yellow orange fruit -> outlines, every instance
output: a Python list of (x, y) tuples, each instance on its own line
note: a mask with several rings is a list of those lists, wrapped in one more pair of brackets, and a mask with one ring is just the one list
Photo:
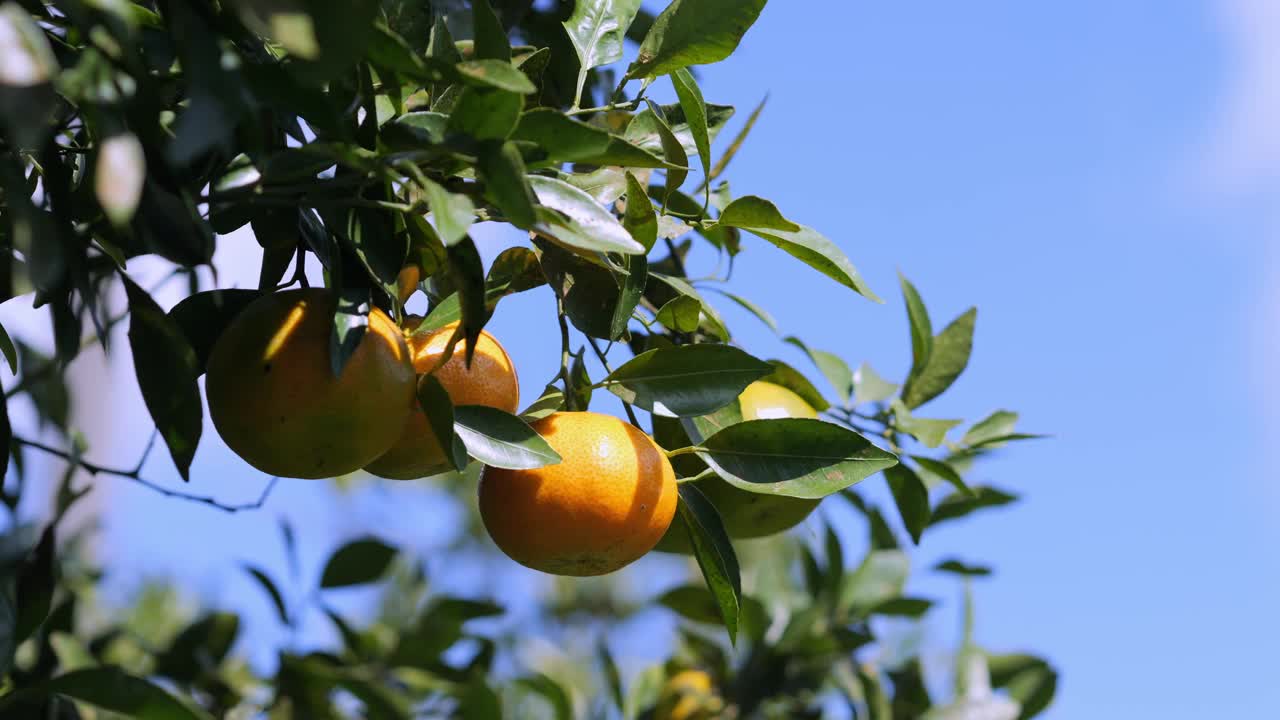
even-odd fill
[[(718, 510), (728, 535), (733, 538), (754, 538), (772, 535), (792, 528), (809, 516), (819, 503), (820, 499), (807, 499), (754, 493), (739, 489), (718, 477), (712, 476), (696, 482), (696, 486)], [(788, 388), (762, 381), (757, 381), (748, 386), (739, 397), (743, 420), (794, 418), (817, 418), (817, 412), (800, 396)], [(673, 527), (657, 548), (664, 551), (687, 553), (693, 552), (683, 527)]]
[[(441, 362), (458, 323), (454, 322), (427, 334), (407, 337), (415, 371), (420, 374), (430, 373), (440, 381), (454, 405), (484, 405), (513, 413), (517, 411), (519, 400), (519, 385), (514, 365), (502, 345), (489, 333), (482, 331), (476, 343), (470, 369), (465, 363), (465, 343), (459, 339), (447, 361)], [(448, 470), (450, 466), (444, 450), (423, 409), (415, 399), (410, 413), (391, 448), (364, 468), (369, 472), (384, 478), (407, 480), (430, 476)], [(405, 332), (411, 332), (422, 320), (417, 316), (408, 316), (404, 322)]]
[(589, 576), (611, 573), (649, 552), (670, 526), (678, 505), (675, 475), (665, 454), (647, 434), (615, 417), (591, 412), (558, 412), (536, 421), (531, 426), (561, 455), (561, 463), (524, 471), (485, 467), (479, 485), (479, 505), (482, 521), (493, 540), (508, 556), (527, 567), (558, 575)]
[(327, 290), (316, 288), (272, 293), (252, 302), (219, 337), (209, 358), (206, 385), (210, 414), (219, 433), (230, 448), (255, 468), (273, 475), (300, 478), (325, 478), (351, 473), (386, 451), (404, 424), (415, 395), (415, 377), (403, 336), (392, 320), (376, 308), (370, 313), (368, 329), (337, 378), (330, 363), (330, 337), (337, 298)]
[(421, 270), (417, 264), (409, 264), (402, 268), (397, 277), (397, 292), (399, 300), (403, 304), (416, 292), (421, 281)]
[(718, 716), (724, 709), (724, 702), (716, 691), (711, 677), (707, 672), (700, 670), (683, 670), (671, 676), (664, 685), (654, 712), (654, 720), (709, 720)]

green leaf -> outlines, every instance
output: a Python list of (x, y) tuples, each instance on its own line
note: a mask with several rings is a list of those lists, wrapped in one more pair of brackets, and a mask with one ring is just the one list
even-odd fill
[(236, 614), (213, 612), (205, 615), (192, 623), (176, 636), (167, 648), (156, 657), (155, 672), (181, 683), (188, 684), (196, 682), (205, 672), (216, 669), (227, 657), (239, 631), (239, 618)]
[(656, 168), (667, 167), (667, 163), (649, 150), (635, 145), (600, 128), (576, 121), (553, 109), (539, 108), (523, 113), (511, 139), (533, 142), (548, 152), (547, 159), (556, 163), (567, 162), (640, 168)]
[(929, 361), (933, 345), (933, 337), (932, 326), (928, 312), (916, 288), (901, 272), (899, 277), (908, 315), (910, 329), (912, 353), (912, 365), (908, 378), (913, 378), (923, 372)]
[(819, 412), (826, 410), (830, 407), (830, 404), (810, 381), (802, 374), (789, 365), (779, 360), (768, 360), (775, 370), (762, 380), (788, 389), (800, 396), (810, 407)]
[(562, 179), (574, 186), (588, 193), (592, 198), (606, 207), (610, 206), (626, 193), (625, 169), (619, 167), (606, 166), (587, 173), (574, 173), (563, 175)]
[(751, 492), (815, 499), (837, 492), (897, 463), (895, 456), (878, 448), (861, 435), (835, 424), (813, 419), (787, 419), (751, 420), (724, 427), (700, 444), (707, 450), (698, 454), (722, 478), (736, 487)]
[(483, 88), (467, 87), (462, 92), (451, 114), (448, 127), (451, 132), (462, 133), (479, 140), (504, 140), (512, 133), (518, 123), (523, 102), (520, 95), (503, 90)]
[(621, 273), (621, 284), (618, 301), (614, 310), (610, 331), (610, 340), (621, 339), (626, 333), (629, 322), (633, 313), (641, 300), (646, 286), (648, 261), (644, 254), (622, 256), (624, 267)]
[(587, 335), (607, 339), (612, 337), (617, 310), (622, 298), (622, 287), (627, 281), (616, 278), (623, 270), (603, 266), (542, 239), (533, 241), (539, 251), (542, 269), (555, 290), (564, 300), (565, 311), (573, 325)]
[[(646, 296), (659, 305), (667, 303), (675, 294), (688, 296), (698, 300), (702, 307), (703, 313), (703, 320), (702, 331), (726, 341), (730, 339), (730, 334), (722, 318), (712, 305), (706, 301), (688, 281), (682, 278), (651, 271), (649, 279), (659, 281), (660, 285), (652, 282), (647, 286), (650, 291), (664, 290), (660, 293), (652, 292)], [(660, 294), (662, 299), (657, 299)]]
[(522, 419), (492, 407), (473, 405), (455, 406), (455, 430), (466, 446), (468, 453), (486, 465), (511, 469), (531, 469), (559, 463), (562, 457)]
[(708, 414), (735, 401), (737, 397), (750, 383), (772, 372), (771, 366), (732, 346), (715, 344), (697, 344), (649, 350), (633, 358), (613, 371), (601, 384), (624, 401), (660, 415), (672, 417), (688, 417)]
[(909, 571), (909, 561), (907, 555), (900, 550), (877, 550), (868, 553), (855, 571), (845, 576), (839, 597), (839, 606), (858, 614), (865, 614), (885, 601), (901, 596)]
[(96, 667), (65, 673), (33, 689), (44, 694), (57, 693), (111, 712), (119, 713), (138, 720), (211, 720), (211, 716), (177, 699), (156, 685), (113, 667)]
[(570, 385), (571, 392), (566, 397), (566, 410), (586, 410), (589, 406), (593, 391), (592, 382), (586, 367), (585, 358), (585, 346), (581, 346), (575, 355), (569, 371), (571, 380)]
[(708, 588), (716, 600), (722, 621), (728, 632), (731, 642), (736, 642), (742, 595), (738, 561), (719, 515), (708, 499), (696, 488), (687, 483), (679, 486), (680, 501), (678, 507), (679, 515), (689, 534), (690, 542)]
[(521, 412), (520, 418), (528, 422), (540, 419), (560, 410), (564, 407), (565, 397), (562, 389), (554, 384), (548, 384), (538, 398)]
[(924, 598), (904, 597), (899, 597), (886, 600), (869, 609), (867, 613), (875, 615), (918, 618), (924, 615), (934, 605), (933, 601)]
[(463, 81), (474, 87), (486, 87), (524, 95), (528, 95), (537, 92), (537, 87), (524, 72), (505, 61), (492, 59), (478, 59), (458, 62), (455, 67)]
[[(795, 231), (782, 230), (775, 227), (755, 227), (743, 225), (734, 225), (735, 216), (744, 216), (755, 219), (768, 219), (761, 211), (763, 207), (753, 202), (754, 207), (744, 206), (740, 212), (733, 206), (751, 197), (747, 196), (734, 201), (719, 218), (719, 224), (741, 228), (762, 238), (830, 278), (875, 302), (883, 302), (863, 280), (849, 259), (839, 247), (813, 229), (802, 225), (796, 225), (799, 229)], [(776, 218), (769, 221), (776, 223)], [(729, 214), (729, 220), (724, 219)]]
[(18, 369), (16, 349), (12, 340), (4, 327), (0, 324), (0, 353), (2, 353), (12, 373), (16, 375)]
[(943, 522), (963, 517), (982, 509), (1007, 505), (1017, 500), (1017, 496), (989, 486), (972, 486), (972, 496), (961, 493), (954, 493), (946, 497), (933, 509), (930, 525), (935, 526)]
[[(0, 478), (6, 477), (11, 462), (12, 430), (11, 421), (9, 416), (7, 395), (0, 390), (0, 452), (4, 453), (0, 460)], [(0, 656), (4, 656), (4, 651), (0, 648)], [(0, 667), (0, 675), (4, 669)], [(4, 643), (0, 643), (1, 648)]]
[[(695, 79), (690, 71), (682, 67), (669, 75), (682, 108), (689, 123), (690, 129), (701, 163), (705, 179), (710, 177), (711, 157), (710, 137), (707, 122), (707, 110), (705, 101)], [(709, 179), (703, 186), (709, 189)]]
[(214, 345), (223, 332), (246, 306), (263, 295), (257, 290), (233, 289), (222, 289), (196, 293), (183, 299), (168, 312), (169, 317), (179, 327), (195, 354), (199, 374), (203, 373)]
[(989, 566), (979, 565), (966, 563), (957, 559), (951, 558), (938, 563), (934, 568), (936, 571), (959, 575), (967, 577), (983, 577), (991, 575), (992, 571)]
[(616, 252), (624, 254), (640, 254), (645, 252), (644, 247), (634, 239), (617, 219), (585, 192), (561, 180), (540, 176), (531, 176), (527, 179), (540, 204), (554, 212), (538, 212), (537, 230), (560, 243), (569, 247), (588, 252)]
[(573, 706), (568, 694), (562, 686), (547, 675), (539, 673), (533, 675), (517, 679), (515, 685), (541, 697), (549, 704), (552, 710), (552, 717), (556, 720), (573, 720)]
[(755, 21), (765, 5), (766, 0), (674, 0), (656, 19), (642, 41), (637, 59), (627, 70), (626, 78), (644, 78), (660, 76), (688, 66), (714, 63), (726, 58), (735, 50), (743, 36)]
[(454, 406), (448, 392), (434, 374), (424, 374), (419, 377), (416, 396), (432, 432), (442, 448), (447, 448), (446, 457), (453, 469), (459, 471), (465, 468), (468, 462), (465, 444), (455, 431), (455, 417)]
[(463, 628), (466, 623), (475, 619), (502, 615), (503, 609), (499, 606), (488, 602), (449, 597), (439, 597), (431, 600), (408, 630), (400, 634), (396, 647), (388, 661), (394, 665), (432, 669), (438, 667), (439, 656), (464, 637)]
[(640, 0), (577, 0), (572, 14), (562, 24), (565, 28), (583, 69), (587, 70), (615, 62), (623, 57), (623, 39), (639, 8)]
[(964, 435), (961, 442), (968, 446), (978, 446), (1000, 437), (1012, 434), (1015, 430), (1018, 414), (1014, 412), (1005, 410), (998, 410), (982, 420), (974, 424)]
[(202, 433), (203, 406), (197, 381), (201, 366), (195, 353), (179, 325), (162, 311), (153, 299), (126, 276), (122, 276), (127, 292), (131, 317), (128, 338), (134, 361), (135, 372), (146, 406), (184, 481), (189, 480), (189, 470)]
[(421, 189), (426, 198), (435, 227), (446, 246), (452, 246), (464, 238), (475, 219), (475, 208), (470, 198), (462, 194), (449, 192), (441, 185), (424, 176), (416, 178), (416, 182)]
[[(682, 585), (667, 591), (657, 598), (656, 602), (666, 607), (686, 619), (696, 622), (715, 625), (723, 625), (723, 619), (717, 598), (708, 588), (694, 585)], [(740, 623), (743, 629), (753, 636), (767, 629), (768, 614), (763, 604), (757, 599), (747, 596), (740, 596)]]
[(511, 46), (506, 32), (488, 0), (472, 0), (473, 18), (473, 27), (475, 35), (474, 54), (477, 59), (491, 59), (511, 63)]
[(623, 709), (625, 702), (621, 677), (616, 664), (608, 647), (606, 640), (602, 637), (597, 647), (597, 653), (598, 663), (610, 693), (610, 697), (614, 704), (619, 710)]
[(756, 196), (743, 196), (732, 201), (722, 212), (718, 220), (720, 224), (747, 229), (754, 228), (795, 232), (800, 230), (801, 226), (786, 219), (772, 202)]
[(657, 214), (643, 186), (631, 172), (627, 171), (625, 175), (626, 179), (626, 207), (622, 221), (623, 226), (635, 241), (641, 245), (646, 253), (650, 252), (657, 241), (658, 225)]
[(775, 333), (779, 333), (779, 328), (776, 321), (771, 314), (755, 303), (743, 297), (736, 294), (715, 288), (716, 291), (746, 310), (767, 326)]
[(397, 553), (397, 549), (374, 537), (366, 537), (348, 543), (337, 550), (329, 559), (323, 571), (320, 587), (326, 589), (366, 584), (374, 582), (383, 576)]
[(956, 419), (931, 419), (914, 417), (906, 408), (900, 400), (895, 399), (891, 405), (894, 415), (894, 428), (914, 437), (927, 447), (932, 448), (940, 446), (945, 440), (946, 434), (953, 428), (961, 424), (962, 420)]
[(880, 402), (890, 399), (898, 391), (899, 385), (887, 381), (872, 368), (869, 363), (865, 362), (853, 373), (854, 403), (859, 404), (871, 402)]
[(713, 168), (708, 176), (706, 183), (709, 184), (723, 174), (729, 164), (741, 148), (762, 112), (768, 100), (767, 93), (759, 104), (754, 108), (743, 127), (733, 139)]
[(835, 390), (843, 402), (847, 404), (853, 387), (853, 374), (846, 363), (835, 354), (825, 351), (812, 348), (795, 336), (788, 336), (784, 341), (805, 352)]
[(960, 316), (935, 337), (926, 363), (919, 373), (914, 373), (908, 378), (903, 391), (903, 403), (910, 408), (915, 408), (934, 398), (950, 387), (967, 366), (971, 351), (977, 312), (976, 308), (971, 308)]
[[(624, 131), (625, 140), (652, 152), (659, 152), (663, 149), (658, 112), (678, 140), (687, 155), (697, 153), (697, 144), (694, 138), (690, 120), (685, 115), (684, 109), (678, 104), (657, 106), (658, 113), (652, 108), (647, 108), (634, 116)], [(732, 106), (712, 104), (707, 104), (707, 123), (709, 139), (712, 143), (736, 111)], [(691, 210), (701, 210), (701, 205), (690, 200)]]
[(923, 456), (913, 455), (912, 458), (926, 471), (941, 478), (963, 493), (972, 495), (972, 491), (954, 467), (946, 462)]
[(486, 299), (486, 283), (482, 261), (475, 245), (470, 236), (447, 249), (449, 278), (457, 289), (461, 315), (460, 324), (465, 342), (465, 364), (469, 368), (481, 332), (489, 317)]
[(368, 326), (368, 315), (372, 308), (371, 295), (369, 289), (349, 288), (338, 292), (330, 338), (330, 365), (334, 378), (340, 377), (347, 363), (365, 336)]
[[(16, 581), (15, 603), (17, 612), (13, 632), (13, 641), (15, 647), (31, 636), (48, 617), (55, 587), (57, 570), (55, 555), (55, 538), (54, 527), (51, 523), (42, 534), (40, 540), (19, 569)], [(8, 445), (6, 441), (4, 452), (8, 456)]]
[(672, 331), (686, 333), (691, 333), (697, 330), (701, 321), (702, 305), (698, 300), (690, 296), (680, 295), (667, 302), (661, 307), (655, 317), (656, 321)]
[(257, 566), (246, 564), (242, 566), (268, 595), (274, 607), (281, 622), (286, 625), (290, 624), (288, 610), (282, 595), (274, 582), (266, 572)]
[(905, 465), (899, 464), (884, 470), (885, 476), (905, 527), (915, 543), (919, 544), (921, 536), (929, 524), (930, 514), (930, 506), (928, 490), (921, 478)]
[[(665, 177), (664, 209), (673, 193), (677, 191), (687, 178), (688, 174), (688, 160), (687, 153), (679, 138), (673, 131), (661, 114), (654, 112), (652, 121), (656, 129), (666, 162), (673, 168), (666, 170)], [(650, 106), (652, 111), (655, 106)]]
[(1031, 720), (1049, 707), (1056, 693), (1058, 673), (1047, 661), (1037, 657), (1021, 654), (989, 655), (990, 680), (993, 688), (1004, 688), (1012, 699), (1022, 705), (1018, 720)]
[(490, 200), (498, 207), (509, 222), (521, 229), (532, 229), (537, 221), (535, 210), (537, 201), (528, 181), (525, 167), (519, 151), (512, 142), (499, 143), (489, 142), (482, 145), (478, 155), (476, 168), (478, 176), (485, 185), (486, 193)]

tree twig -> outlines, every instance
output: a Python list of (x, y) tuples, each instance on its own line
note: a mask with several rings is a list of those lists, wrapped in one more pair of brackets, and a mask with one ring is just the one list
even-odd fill
[[(585, 336), (601, 363), (607, 373), (612, 374), (612, 369), (608, 363), (606, 353), (602, 351), (598, 344), (596, 339), (590, 336)], [(621, 401), (627, 416), (631, 424), (639, 429), (643, 430), (639, 423), (637, 418), (631, 405), (625, 401)]]
[(100, 465), (81, 458), (74, 454), (42, 443), (17, 436), (13, 436), (13, 442), (19, 445), (31, 448), (62, 459), (79, 467), (93, 476), (106, 475), (127, 479), (165, 496), (202, 504), (230, 513), (257, 509), (263, 506), (279, 478), (273, 476), (258, 498), (252, 502), (237, 504), (226, 504), (212, 497), (192, 494), (171, 489), (142, 477), (141, 470), (155, 443), (157, 433), (153, 433), (144, 452), (134, 468), (127, 470)]

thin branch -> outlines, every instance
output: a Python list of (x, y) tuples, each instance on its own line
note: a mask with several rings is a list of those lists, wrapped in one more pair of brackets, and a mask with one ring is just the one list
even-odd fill
[[(607, 353), (601, 350), (596, 339), (588, 335), (584, 335), (607, 373), (611, 375), (613, 371), (607, 360)], [(624, 401), (622, 401), (623, 406), (629, 420), (632, 425), (642, 430), (631, 404)]]
[(263, 506), (276, 484), (278, 477), (273, 476), (258, 498), (253, 502), (238, 504), (227, 504), (209, 496), (196, 495), (174, 490), (141, 477), (141, 468), (154, 446), (157, 433), (153, 433), (143, 454), (135, 468), (127, 470), (100, 465), (81, 458), (76, 455), (42, 443), (17, 436), (13, 436), (13, 441), (19, 445), (32, 448), (61, 459), (79, 467), (93, 476), (106, 475), (127, 479), (165, 496), (202, 504), (230, 513), (257, 509)]

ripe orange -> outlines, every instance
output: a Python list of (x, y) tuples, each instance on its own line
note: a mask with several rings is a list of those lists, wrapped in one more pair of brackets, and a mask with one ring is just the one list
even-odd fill
[(417, 264), (410, 264), (403, 267), (398, 274), (397, 279), (397, 294), (399, 299), (402, 304), (406, 302), (417, 290), (421, 279), (421, 270)]
[(534, 422), (531, 426), (562, 456), (562, 462), (527, 471), (485, 467), (479, 485), (479, 508), (484, 525), (499, 548), (519, 563), (547, 573), (575, 576), (601, 575), (615, 571), (650, 551), (670, 526), (678, 505), (675, 475), (665, 454), (648, 435), (615, 417), (591, 412), (558, 412)]
[[(519, 386), (514, 365), (502, 346), (492, 335), (483, 331), (477, 341), (470, 369), (466, 367), (464, 342), (458, 341), (450, 358), (441, 365), (446, 348), (458, 323), (454, 322), (425, 335), (408, 337), (415, 371), (420, 374), (431, 372), (440, 382), (455, 405), (484, 405), (515, 413), (519, 407)], [(445, 453), (421, 406), (415, 400), (412, 409), (392, 448), (365, 467), (368, 472), (384, 478), (406, 480), (435, 475), (450, 468)], [(422, 321), (419, 317), (409, 315), (404, 324), (408, 333)]]
[(415, 394), (415, 378), (403, 336), (390, 318), (376, 308), (370, 313), (367, 331), (338, 378), (333, 375), (330, 362), (330, 335), (337, 298), (325, 289), (298, 289), (266, 295), (250, 304), (219, 337), (209, 359), (206, 386), (211, 419), (227, 445), (248, 463), (268, 474), (299, 478), (327, 478), (352, 472), (386, 451), (405, 421)]
[[(758, 538), (782, 532), (797, 525), (810, 515), (821, 500), (759, 494), (742, 490), (715, 476), (698, 481), (696, 485), (716, 507), (722, 518), (727, 534), (733, 538)], [(748, 386), (739, 397), (743, 420), (791, 418), (817, 418), (817, 412), (799, 395), (787, 388), (769, 382), (757, 381)], [(659, 545), (661, 551), (686, 553), (693, 552), (683, 527), (673, 527)]]
[(724, 708), (723, 699), (716, 693), (710, 674), (701, 670), (683, 670), (671, 676), (664, 685), (654, 715), (655, 720), (709, 720), (720, 715)]

